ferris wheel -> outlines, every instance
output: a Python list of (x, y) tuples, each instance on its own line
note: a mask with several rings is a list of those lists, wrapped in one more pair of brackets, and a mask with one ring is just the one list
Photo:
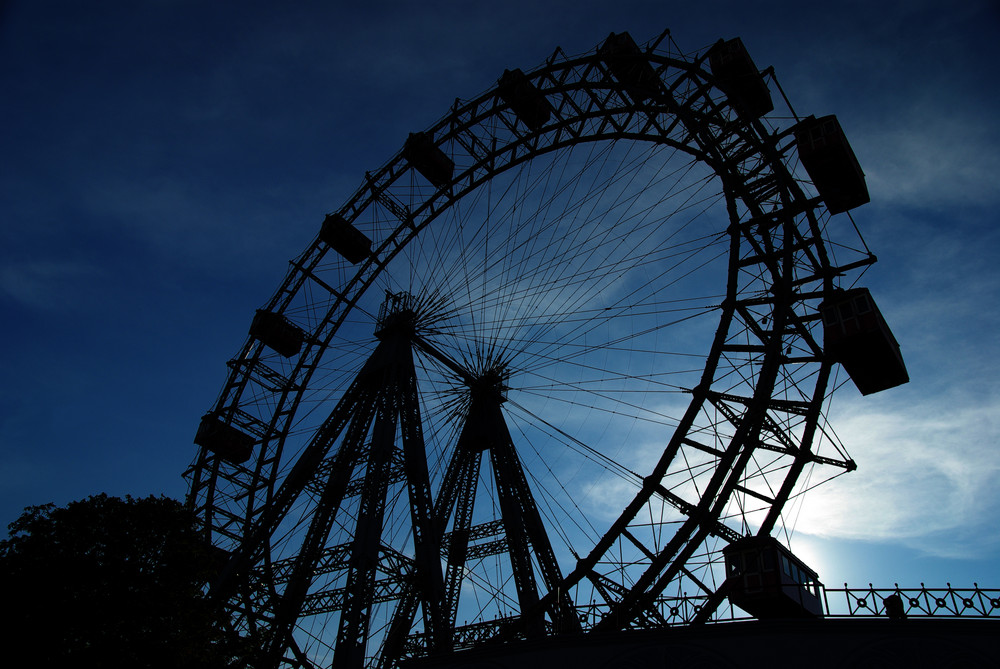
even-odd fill
[(265, 665), (390, 667), (400, 660), (506, 641), (701, 622), (732, 606), (724, 548), (786, 531), (805, 490), (855, 467), (824, 418), (840, 362), (864, 394), (906, 381), (898, 348), (857, 277), (874, 259), (848, 216), (835, 216), (868, 201), (862, 173), (834, 117), (800, 118), (789, 107), (774, 113), (772, 72), (759, 73), (738, 38), (684, 55), (666, 33), (640, 48), (627, 33), (613, 34), (591, 53), (570, 58), (560, 50), (534, 71), (507, 70), (491, 90), (455, 104), (436, 125), (406, 137), (398, 154), (365, 176), (357, 192), (327, 218), (269, 301), (258, 310), (217, 400), (199, 427), (188, 499), (225, 564), (211, 592), (229, 603), (235, 631), (254, 640)]

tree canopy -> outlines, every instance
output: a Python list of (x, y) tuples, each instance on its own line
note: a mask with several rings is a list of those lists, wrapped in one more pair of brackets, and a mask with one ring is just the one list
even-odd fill
[(30, 507), (9, 526), (9, 539), (0, 542), (0, 586), (7, 622), (1, 626), (6, 657), (18, 658), (29, 666), (148, 667), (235, 667), (240, 653), (239, 641), (225, 634), (223, 607), (204, 596), (205, 585), (220, 566), (212, 548), (199, 536), (193, 516), (178, 501), (163, 497), (117, 498), (101, 494), (57, 508), (51, 504)]

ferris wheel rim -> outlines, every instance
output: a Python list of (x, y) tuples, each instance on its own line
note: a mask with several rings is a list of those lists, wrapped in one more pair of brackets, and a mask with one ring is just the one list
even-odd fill
[[(408, 221), (401, 221), (394, 231), (382, 241), (379, 247), (365, 263), (355, 272), (347, 290), (341, 291), (344, 296), (343, 300), (339, 297), (322, 322), (332, 324), (323, 335), (312, 334), (306, 342), (306, 350), (302, 353), (294, 374), (286, 387), (268, 430), (273, 432), (286, 401), (291, 396), (292, 408), (288, 415), (294, 415), (317, 364), (343, 321), (362, 295), (372, 288), (384, 267), (443, 210), (486, 181), (494, 177), (493, 173), (476, 182), (470, 176), (468, 188), (453, 196), (448, 205), (415, 225), (413, 221), (423, 210), (411, 211), (413, 218)], [(648, 135), (633, 135), (617, 130), (604, 135), (566, 136), (562, 143), (557, 142), (541, 147), (536, 146), (505, 166), (504, 170), (534, 159), (543, 154), (590, 141), (594, 142), (627, 139), (666, 144), (685, 151), (705, 162), (717, 173), (721, 167), (720, 158), (712, 158), (710, 154), (715, 147), (699, 145), (695, 148), (687, 144), (674, 143), (662, 137), (652, 137)], [(408, 162), (400, 153), (374, 176), (367, 179), (366, 183), (340, 212), (350, 212), (354, 215), (345, 217), (350, 222), (356, 220), (364, 208), (351, 209), (352, 203), (368, 197), (368, 205), (372, 206), (378, 199), (377, 188), (384, 189), (394, 180), (410, 170)], [(318, 238), (294, 264), (298, 272), (294, 268), (266, 308), (279, 314), (295, 295), (295, 290), (290, 291), (285, 288), (290, 280), (306, 281), (307, 275), (305, 269), (310, 262), (317, 262), (326, 254), (327, 248)], [(481, 118), (498, 118), (511, 124), (511, 112), (504, 105), (495, 103), (498, 97), (497, 88), (493, 89), (461, 108), (457, 108), (429, 131), (444, 127), (463, 110), (473, 109), (484, 105), (486, 100), (493, 100), (488, 115)], [(541, 81), (547, 78), (556, 79), (556, 73), (583, 66), (600, 67), (600, 58), (596, 55), (588, 55), (577, 59), (560, 62), (554, 61), (528, 74), (529, 78)], [(684, 67), (690, 77), (701, 77), (710, 82), (710, 78), (700, 67), (700, 61), (679, 61), (672, 57), (658, 57), (650, 52), (648, 56), (651, 62), (658, 62), (661, 67)], [(259, 457), (256, 463), (256, 471), (251, 475), (257, 480), (266, 479), (270, 486), (263, 500), (269, 499), (273, 494), (273, 486), (277, 478), (276, 469), (267, 474), (265, 458)], [(511, 143), (515, 148), (519, 145), (530, 146), (530, 141), (536, 141), (547, 133), (551, 133), (570, 126), (574, 119), (570, 119), (558, 128), (554, 126), (531, 132)], [(641, 114), (649, 111), (649, 105), (631, 100), (631, 107), (619, 107), (605, 113), (609, 116), (624, 113)], [(245, 346), (240, 359), (257, 361), (263, 347), (251, 338)], [(829, 371), (830, 362), (820, 361), (821, 379), (812, 395), (823, 398), (825, 390), (825, 375)], [(709, 354), (705, 369), (706, 377), (711, 377), (720, 354), (722, 343), (712, 346), (717, 351)], [(440, 197), (473, 172), (474, 168), (470, 168), (465, 172), (459, 175), (446, 187), (439, 187), (431, 199)], [(281, 460), (281, 449), (287, 434), (287, 429), (277, 432), (277, 458), (272, 453), (270, 466), (277, 467)], [(630, 96), (622, 95), (621, 86), (616, 86), (612, 75), (606, 74), (606, 83), (612, 94), (617, 94), (629, 104)], [(725, 307), (727, 315), (722, 318), (716, 336), (728, 327), (721, 322), (734, 316), (735, 305), (731, 304)], [(435, 140), (437, 147), (449, 141), (455, 141), (454, 134), (445, 133), (438, 136)], [(808, 210), (812, 219), (812, 209), (819, 206), (815, 202), (810, 206), (801, 203), (805, 197), (800, 191), (797, 195), (800, 205)], [(490, 154), (484, 161), (495, 160), (497, 156), (510, 149), (506, 148)], [(779, 365), (780, 350), (770, 352), (774, 357), (773, 365)], [(379, 183), (380, 175), (389, 175), (389, 183)], [(691, 406), (696, 402), (705, 403), (706, 396), (692, 399)], [(349, 289), (360, 282), (361, 286), (353, 295)], [(821, 278), (825, 290), (829, 283), (829, 276)], [(697, 133), (691, 133), (690, 140), (698, 144)], [(737, 239), (741, 233), (736, 228), (730, 234)], [(742, 183), (735, 186), (735, 190), (747, 189)], [(739, 262), (731, 253), (729, 263)], [(779, 156), (777, 160), (783, 170), (784, 166)], [(312, 368), (308, 367), (312, 359), (316, 361)], [(217, 409), (221, 406), (225, 397), (221, 397)], [(200, 472), (194, 475), (196, 480), (202, 476)], [(579, 84), (586, 85), (588, 80), (584, 79)], [(770, 389), (766, 389), (765, 395), (770, 396)], [(754, 124), (750, 123), (746, 127), (753, 128)], [(791, 176), (787, 176), (788, 181), (793, 182)], [(333, 317), (336, 311), (339, 321)], [(290, 392), (293, 386), (298, 392)], [(424, 206), (432, 206), (429, 201)], [(516, 118), (512, 123), (517, 124)]]

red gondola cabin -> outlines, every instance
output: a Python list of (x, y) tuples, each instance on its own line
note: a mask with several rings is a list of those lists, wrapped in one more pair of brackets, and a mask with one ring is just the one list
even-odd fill
[(759, 619), (796, 618), (814, 618), (824, 616), (820, 590), (822, 586), (816, 573), (797, 558), (774, 538), (769, 536), (751, 536), (738, 540), (723, 549), (727, 575), (728, 595), (730, 602)]

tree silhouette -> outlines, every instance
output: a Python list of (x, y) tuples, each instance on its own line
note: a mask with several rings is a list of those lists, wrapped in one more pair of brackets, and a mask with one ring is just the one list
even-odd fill
[(58, 508), (51, 504), (29, 507), (9, 528), (10, 539), (0, 542), (0, 590), (6, 622), (0, 628), (4, 651), (10, 666), (159, 667), (223, 667), (239, 665), (241, 643), (224, 632), (222, 607), (204, 596), (204, 586), (219, 566), (212, 549), (199, 536), (192, 516), (178, 501), (167, 498), (121, 499), (102, 494)]

